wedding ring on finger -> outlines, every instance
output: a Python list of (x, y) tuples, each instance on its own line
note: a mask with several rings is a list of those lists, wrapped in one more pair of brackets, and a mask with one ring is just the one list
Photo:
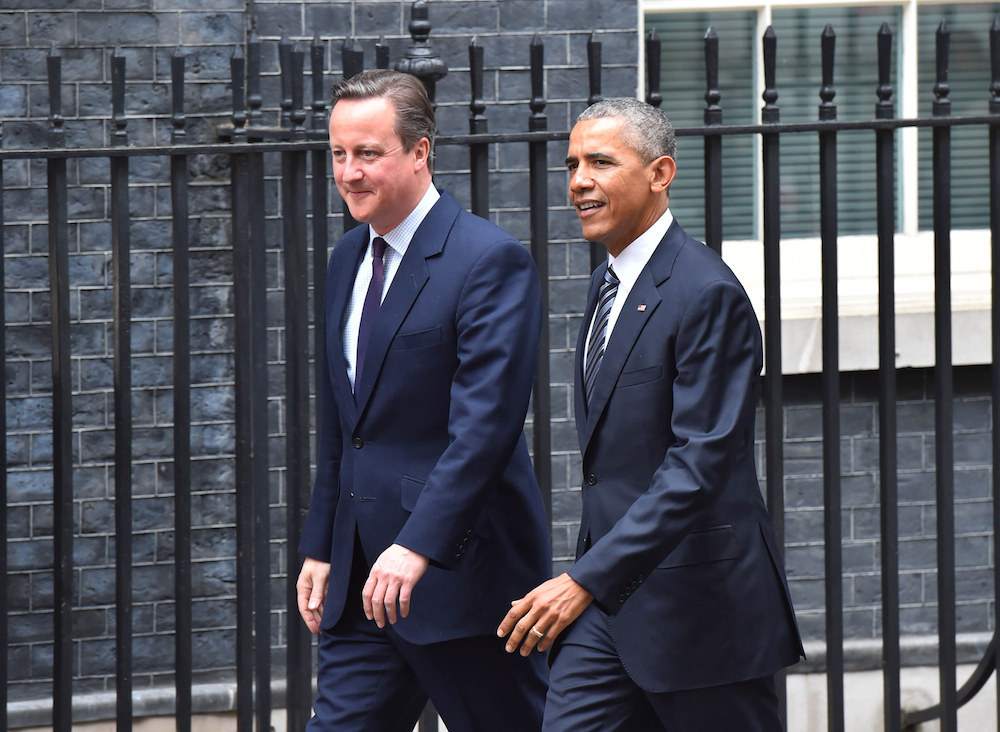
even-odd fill
[(529, 631), (539, 639), (543, 638), (545, 634), (534, 626), (532, 626)]

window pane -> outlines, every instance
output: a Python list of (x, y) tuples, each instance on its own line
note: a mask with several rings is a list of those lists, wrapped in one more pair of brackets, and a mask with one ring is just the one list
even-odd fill
[[(861, 7), (809, 8), (774, 10), (773, 26), (777, 39), (778, 66), (776, 82), (779, 94), (778, 102), (783, 122), (818, 120), (822, 79), (821, 35), (829, 23), (835, 33), (834, 96), (838, 120), (871, 120), (875, 115), (877, 76), (877, 34), (883, 21), (896, 33), (900, 26), (901, 10), (896, 7)], [(784, 237), (818, 236), (820, 227), (818, 137), (813, 131), (783, 135), (781, 141), (782, 233)], [(838, 194), (838, 230), (841, 235), (876, 232), (875, 167), (875, 137), (872, 131), (844, 131), (837, 136)], [(896, 51), (891, 82), (898, 109), (898, 38), (893, 38)]]
[[(936, 34), (942, 20), (946, 21), (951, 33), (948, 81), (952, 116), (988, 114), (990, 74), (989, 29), (995, 17), (1000, 16), (1000, 3), (920, 6), (918, 19), (919, 67), (919, 116), (931, 116), (936, 78)], [(987, 165), (988, 133), (983, 125), (952, 127), (951, 186), (952, 228), (987, 228), (989, 224), (989, 173)], [(919, 173), (920, 229), (933, 230), (933, 195), (932, 130), (924, 128), (919, 133), (921, 161)]]
[[(706, 87), (704, 36), (710, 25), (719, 36), (719, 83), (724, 123), (752, 123), (755, 118), (755, 108), (763, 103), (756, 98), (754, 78), (754, 55), (759, 46), (753, 38), (756, 26), (754, 11), (734, 12), (701, 12), (650, 14), (646, 16), (647, 28), (655, 28), (662, 42), (661, 62), (662, 108), (676, 127), (697, 127), (703, 125)], [(723, 236), (727, 239), (742, 239), (755, 237), (755, 146), (759, 145), (756, 136), (723, 136)], [(690, 234), (704, 239), (704, 162), (702, 137), (696, 136), (678, 138), (678, 174), (671, 188), (671, 211)]]

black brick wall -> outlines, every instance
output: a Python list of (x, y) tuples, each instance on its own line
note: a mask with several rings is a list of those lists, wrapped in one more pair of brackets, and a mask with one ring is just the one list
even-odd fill
[[(358, 38), (372, 66), (374, 41), (384, 37), (395, 60), (409, 47), (409, 2), (218, 0), (36, 0), (0, 10), (0, 115), (3, 147), (37, 147), (47, 145), (48, 92), (44, 62), (53, 42), (64, 56), (63, 112), (68, 146), (104, 145), (110, 137), (110, 55), (117, 44), (128, 59), (128, 140), (142, 145), (170, 140), (169, 59), (179, 45), (187, 56), (188, 139), (212, 142), (230, 114), (229, 57), (253, 28), (263, 41), (265, 123), (276, 124), (279, 92), (276, 42), (283, 36), (308, 44), (317, 32), (325, 43), (330, 82), (340, 77), (340, 50), (345, 37)], [(51, 405), (45, 164), (4, 162), (8, 527), (11, 699), (46, 698), (50, 695), (52, 614)], [(98, 159), (70, 161), (70, 204), (76, 529), (74, 548), (76, 669), (79, 691), (113, 689), (114, 567), (111, 261), (107, 161)], [(235, 632), (232, 304), (228, 171), (225, 157), (192, 157), (192, 290), (195, 656), (200, 679), (213, 680), (232, 670)], [(133, 321), (135, 686), (169, 683), (172, 668), (173, 494), (171, 443), (172, 272), (166, 159), (138, 158), (131, 163)], [(468, 132), (468, 45), (474, 35), (485, 50), (485, 99), (490, 132), (525, 131), (529, 120), (528, 47), (535, 32), (545, 42), (548, 129), (567, 130), (587, 99), (586, 43), (594, 28), (603, 46), (603, 95), (635, 95), (639, 46), (636, 3), (595, 0), (440, 0), (429, 4), (433, 46), (451, 70), (437, 86), (439, 126), (443, 135)], [(550, 146), (549, 231), (554, 570), (571, 563), (580, 506), (578, 445), (572, 415), (572, 358), (589, 276), (589, 252), (566, 200), (562, 144)], [(880, 633), (876, 382), (871, 374), (844, 374), (842, 416), (846, 636), (873, 639)], [(900, 373), (899, 437), (902, 618), (904, 633), (936, 631), (933, 384), (928, 370)], [(956, 517), (960, 632), (991, 629), (990, 410), (987, 370), (964, 367), (956, 373)], [(823, 637), (822, 456), (819, 378), (793, 375), (786, 380), (785, 487), (789, 578), (804, 633), (813, 640)], [(267, 198), (269, 233), (275, 243), (269, 268), (270, 388), (274, 663), (284, 664), (284, 543), (283, 353), (279, 195), (273, 184)], [(490, 199), (493, 219), (526, 242), (528, 238), (526, 144), (491, 147)], [(469, 205), (465, 148), (438, 148), (438, 183)], [(764, 466), (762, 411), (758, 422), (759, 466)], [(332, 215), (331, 232), (340, 232), (339, 215)]]

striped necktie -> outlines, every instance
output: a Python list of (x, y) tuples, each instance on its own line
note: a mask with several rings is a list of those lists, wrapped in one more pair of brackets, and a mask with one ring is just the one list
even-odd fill
[(604, 356), (606, 344), (606, 338), (610, 312), (618, 289), (619, 279), (610, 265), (605, 272), (604, 281), (600, 290), (595, 316), (588, 343), (584, 377), (586, 401), (589, 407), (596, 378)]

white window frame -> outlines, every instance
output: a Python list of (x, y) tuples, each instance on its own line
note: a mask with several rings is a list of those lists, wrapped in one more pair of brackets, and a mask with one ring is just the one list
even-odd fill
[[(919, 231), (918, 167), (921, 160), (917, 128), (905, 127), (898, 134), (901, 229), (896, 236), (897, 366), (930, 367), (934, 362), (933, 233)], [(759, 42), (772, 20), (774, 9), (858, 6), (882, 6), (902, 8), (901, 28), (893, 28), (895, 46), (901, 49), (898, 87), (892, 93), (896, 117), (912, 119), (918, 117), (920, 93), (932, 93), (918, 85), (918, 15), (920, 6), (991, 4), (997, 0), (965, 0), (957, 4), (938, 0), (638, 0), (640, 58), (637, 87), (641, 99), (645, 88), (644, 34), (646, 14), (716, 11), (757, 11), (756, 96), (755, 121), (760, 122), (763, 88), (763, 60)], [(962, 248), (952, 247), (952, 282), (953, 360), (955, 364), (989, 363), (992, 358), (988, 323), (992, 298), (989, 231), (962, 230)], [(796, 239), (796, 246), (782, 248), (783, 373), (815, 372), (821, 368), (820, 326), (819, 239)], [(877, 269), (873, 236), (841, 237), (838, 245), (855, 265), (853, 273), (839, 272), (841, 333), (851, 332), (853, 337), (840, 339), (840, 361), (842, 370), (877, 368)], [(747, 288), (759, 316), (763, 317), (762, 224), (758, 215), (756, 242), (724, 242), (724, 256)], [(756, 162), (756, 179), (762, 178), (762, 163), (759, 145)]]
[[(892, 99), (896, 106), (896, 116), (904, 118), (915, 118), (918, 114), (918, 104), (921, 91), (918, 86), (917, 21), (920, 5), (942, 5), (941, 0), (772, 0), (768, 2), (729, 0), (639, 0), (640, 56), (638, 89), (645, 89), (644, 71), (645, 67), (643, 35), (645, 15), (649, 13), (674, 13), (698, 11), (757, 11), (757, 40), (761, 38), (772, 22), (774, 9), (858, 6), (886, 6), (902, 8), (902, 28), (893, 28), (894, 44), (901, 44), (901, 59), (899, 73), (899, 88), (895, 89)], [(899, 143), (902, 233), (915, 236), (919, 230), (918, 163), (920, 159), (917, 128), (908, 127), (901, 129)], [(760, 100), (763, 93), (763, 56), (759, 51), (755, 56), (757, 85), (756, 98)], [(963, 0), (962, 4), (990, 4), (996, 0)], [(762, 102), (755, 107), (756, 122), (760, 121)], [(762, 163), (758, 155), (757, 166), (759, 174)]]

